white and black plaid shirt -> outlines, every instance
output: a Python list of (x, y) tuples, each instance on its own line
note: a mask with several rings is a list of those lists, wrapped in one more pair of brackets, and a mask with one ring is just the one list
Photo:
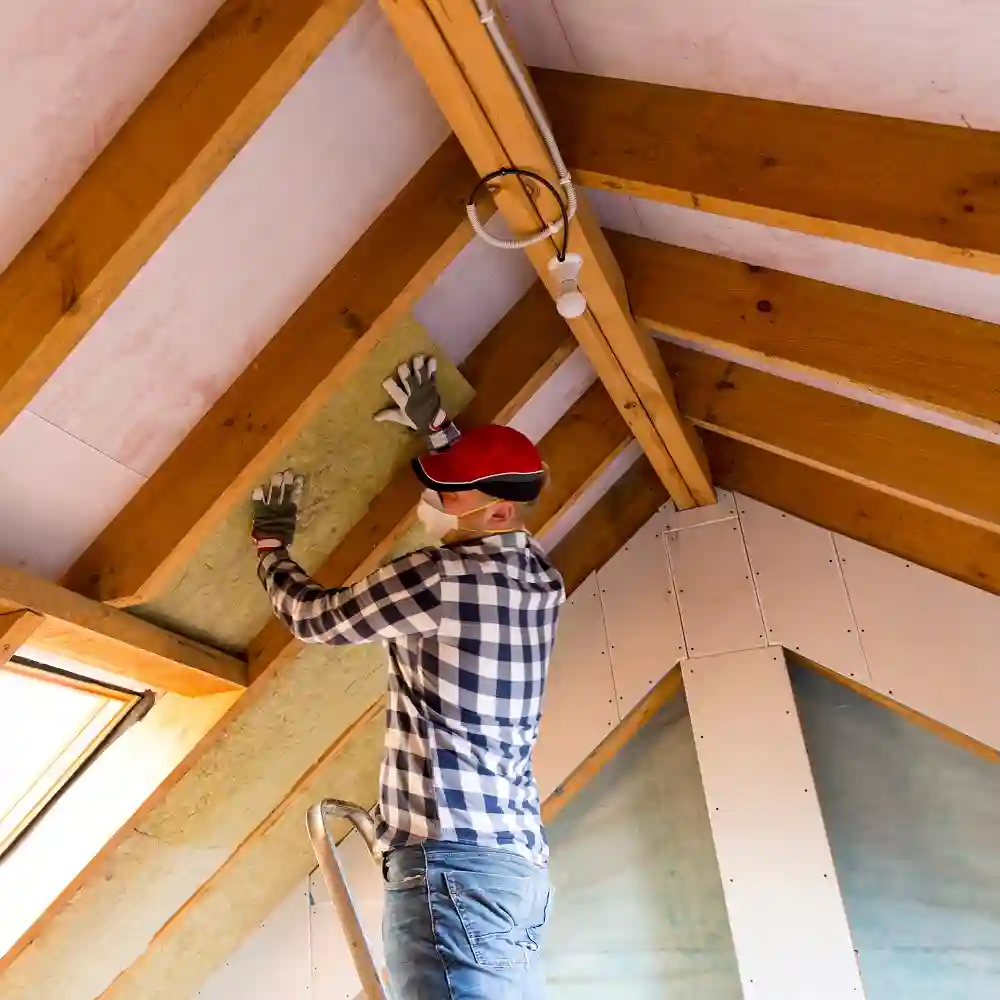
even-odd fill
[(382, 851), (430, 840), (456, 841), (511, 850), (540, 862), (548, 856), (530, 755), (538, 734), (542, 698), (558, 612), (565, 595), (561, 577), (527, 532), (515, 531), (439, 548), (422, 549), (394, 561), (350, 588), (324, 589), (312, 580), (281, 549), (262, 556), (259, 572), (278, 618), (301, 640), (337, 645), (387, 640), (390, 664), (385, 757), (382, 766), (378, 838)]

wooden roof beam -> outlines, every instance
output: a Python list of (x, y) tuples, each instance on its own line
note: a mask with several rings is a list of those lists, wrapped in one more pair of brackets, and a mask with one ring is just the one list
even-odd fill
[(681, 409), (697, 426), (736, 438), (859, 482), (917, 504), (1000, 533), (1000, 445), (932, 425), (916, 419), (670, 343), (661, 342), (661, 353), (675, 380)]
[(270, 463), (315, 415), (336, 388), (345, 382), (376, 343), (400, 320), (469, 239), (471, 231), (463, 205), (476, 176), (456, 139), (449, 138), (350, 250), (66, 574), (65, 585), (103, 601), (126, 605), (148, 601), (185, 563), (207, 535), (247, 496), (255, 483), (271, 472)]
[(993, 374), (1000, 369), (1000, 326), (859, 291), (616, 232), (608, 232), (608, 239), (625, 274), (635, 314), (651, 326), (710, 350), (719, 348), (752, 364), (763, 361), (787, 370), (792, 377), (806, 375), (870, 389), (908, 403), (915, 403), (962, 420), (994, 428), (1000, 421), (1000, 385)]
[(706, 450), (719, 485), (743, 494), (825, 528), (873, 546), (904, 559), (1000, 595), (1000, 534), (917, 504), (741, 440), (705, 430)]
[(582, 184), (955, 265), (1000, 273), (1000, 133), (548, 70), (533, 70), (534, 81), (550, 115), (567, 164)]
[(14, 418), (148, 260), (357, 9), (361, 0), (225, 0), (210, 22), (155, 87), (35, 235), (0, 276), (0, 431)]
[[(239, 690), (247, 686), (247, 665), (243, 661), (51, 583), (11, 568), (1, 567), (0, 572), (0, 612), (9, 626), (18, 621), (17, 646), (29, 641), (32, 647), (92, 665), (151, 687), (188, 696), (200, 696)], [(9, 630), (0, 639), (0, 645), (14, 634)], [(13, 618), (18, 613), (30, 612), (30, 617)]]
[[(714, 502), (714, 493), (695, 433), (679, 417), (670, 383), (646, 330), (637, 326), (629, 310), (624, 282), (600, 229), (584, 203), (570, 228), (569, 251), (580, 253), (585, 261), (579, 283), (589, 305), (582, 317), (568, 321), (620, 411), (680, 508)], [(381, 0), (381, 5), (481, 176), (503, 167), (515, 166), (531, 169), (558, 185), (558, 174), (519, 93), (480, 20), (473, 0)], [(506, 180), (494, 193), (497, 207), (515, 233), (531, 234), (557, 217), (556, 207), (544, 188), (530, 193), (518, 180)], [(562, 239), (558, 236), (527, 248), (529, 258), (554, 295), (559, 294), (547, 267)]]

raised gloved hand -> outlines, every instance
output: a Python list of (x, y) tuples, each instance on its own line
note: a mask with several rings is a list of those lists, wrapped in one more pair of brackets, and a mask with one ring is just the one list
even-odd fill
[(400, 364), (395, 375), (384, 380), (383, 387), (396, 405), (383, 410), (375, 415), (375, 420), (394, 422), (415, 430), (424, 437), (432, 449), (439, 450), (446, 447), (459, 436), (458, 430), (450, 421), (442, 405), (436, 382), (436, 358), (416, 354), (409, 363)]
[(287, 470), (273, 476), (268, 484), (256, 488), (251, 492), (252, 510), (251, 534), (259, 555), (275, 549), (290, 546), (295, 536), (298, 510), (304, 487), (304, 477)]

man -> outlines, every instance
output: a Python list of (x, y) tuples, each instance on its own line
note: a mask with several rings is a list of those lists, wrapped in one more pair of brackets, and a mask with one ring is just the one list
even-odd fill
[(387, 729), (377, 826), (386, 889), (383, 934), (391, 985), (398, 1000), (538, 1000), (545, 992), (537, 951), (551, 901), (539, 796), (531, 764), (557, 613), (565, 595), (561, 578), (524, 527), (525, 510), (544, 486), (545, 470), (534, 444), (514, 429), (490, 425), (460, 435), (442, 409), (435, 382), (434, 360), (417, 357), (384, 384), (396, 405), (375, 418), (399, 422), (422, 433), (432, 450), (412, 463), (425, 488), (417, 514), (444, 544), (404, 555), (349, 588), (324, 589), (308, 577), (289, 556), (302, 480), (286, 472), (254, 492), (253, 535), (259, 555), (259, 574), (278, 617), (301, 640), (335, 645), (387, 640), (389, 662)]

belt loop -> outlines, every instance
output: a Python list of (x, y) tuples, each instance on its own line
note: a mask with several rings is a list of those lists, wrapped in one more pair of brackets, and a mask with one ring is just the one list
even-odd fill
[(389, 861), (390, 851), (385, 851), (382, 856), (381, 865), (383, 881), (388, 885), (389, 879)]

